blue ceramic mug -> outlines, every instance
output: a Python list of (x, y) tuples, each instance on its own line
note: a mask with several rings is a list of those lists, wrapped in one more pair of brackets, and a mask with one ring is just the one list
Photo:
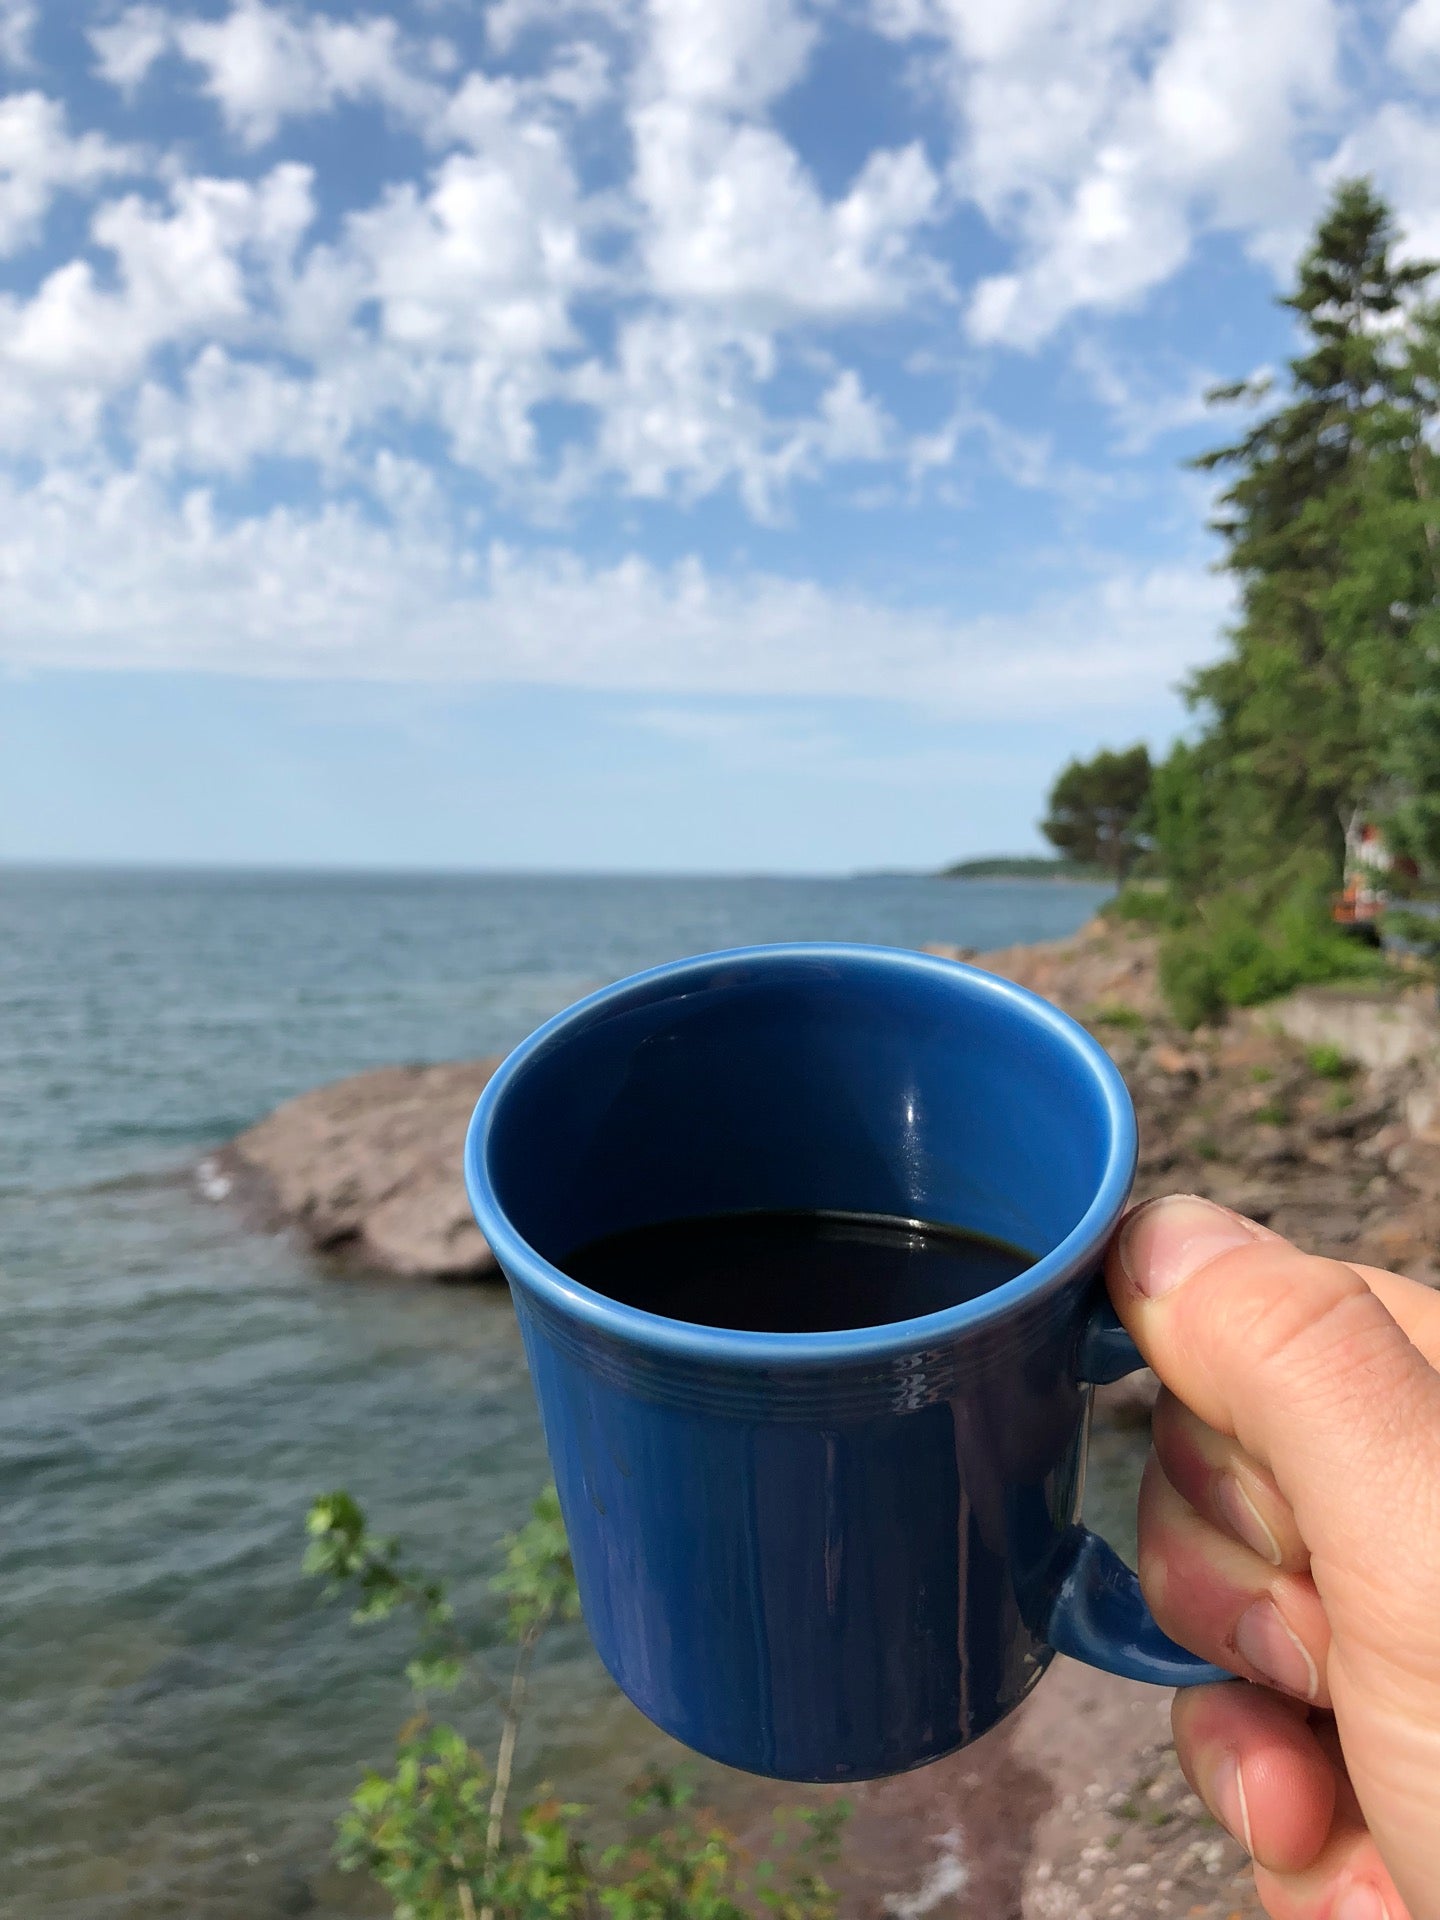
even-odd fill
[[(1121, 1078), (1097, 1042), (1054, 1007), (999, 977), (915, 953), (835, 944), (738, 949), (666, 965), (595, 993), (542, 1027), (495, 1072), (469, 1127), (465, 1174), (476, 1216), (511, 1283), (590, 1630), (609, 1672), (646, 1715), (685, 1744), (734, 1767), (793, 1781), (864, 1779), (917, 1767), (983, 1735), (1023, 1699), (1058, 1651), (1129, 1677), (1178, 1686), (1226, 1677), (1162, 1635), (1124, 1563), (1079, 1521), (1091, 1389), (1142, 1364), (1099, 1286), (1103, 1249), (1129, 1194), (1136, 1154), (1133, 1110)], [(566, 1277), (566, 1257), (593, 1239), (648, 1224), (727, 1212), (801, 1209), (869, 1213), (952, 1224), (1029, 1250), (1036, 1262), (1012, 1281), (945, 1311), (851, 1331), (786, 1334), (703, 1326), (625, 1306)]]

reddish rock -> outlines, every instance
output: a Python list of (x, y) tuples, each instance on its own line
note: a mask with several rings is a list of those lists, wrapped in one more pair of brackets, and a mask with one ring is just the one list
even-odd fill
[(1152, 1064), (1161, 1072), (1168, 1075), (1185, 1076), (1198, 1079), (1208, 1070), (1209, 1062), (1203, 1053), (1183, 1050), (1175, 1045), (1161, 1042), (1153, 1046), (1149, 1056)]
[(463, 1185), (460, 1157), (470, 1113), (497, 1060), (427, 1066), (393, 1067), (366, 1073), (297, 1096), (237, 1138), (201, 1170), (202, 1189), (218, 1199), (231, 1181), (237, 1196), (273, 1219), (293, 1224), (317, 1250), (343, 1252), (361, 1264), (409, 1276), (458, 1281), (496, 1274), (493, 1256), (474, 1222)]

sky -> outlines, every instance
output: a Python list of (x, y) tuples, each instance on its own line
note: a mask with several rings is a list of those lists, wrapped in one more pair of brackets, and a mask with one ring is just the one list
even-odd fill
[(1177, 686), (1220, 645), (1231, 599), (1206, 522), (1213, 482), (1184, 463), (1239, 424), (1204, 404), (1210, 384), (1282, 366), (1294, 334), (1276, 299), (1335, 180), (1368, 171), (1396, 206), (1410, 250), (1440, 254), (1440, 0), (593, 0), (413, 0), (402, 6), (0, 0), (0, 858), (43, 860), (491, 868), (848, 871), (1034, 848), (1047, 785), (1068, 755), (1143, 739), (1159, 750), (1188, 722)]

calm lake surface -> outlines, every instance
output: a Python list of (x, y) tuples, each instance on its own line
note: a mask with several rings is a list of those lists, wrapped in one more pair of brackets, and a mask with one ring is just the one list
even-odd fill
[[(485, 1589), (497, 1537), (520, 1522), (547, 1471), (522, 1357), (504, 1292), (336, 1276), (283, 1239), (254, 1235), (198, 1196), (192, 1172), (202, 1154), (292, 1093), (371, 1065), (497, 1052), (588, 987), (675, 955), (755, 941), (832, 938), (908, 946), (935, 939), (983, 947), (1066, 934), (1092, 913), (1102, 889), (1029, 883), (847, 880), (60, 874), (0, 870), (0, 1466), (0, 1914), (26, 1920), (256, 1920), (307, 1913), (331, 1920), (386, 1911), (374, 1892), (327, 1865), (333, 1819), (365, 1764), (385, 1764), (408, 1706), (402, 1629), (352, 1630), (299, 1574), (304, 1510), (315, 1493), (342, 1485), (452, 1583), (459, 1613), (482, 1643), (498, 1637), (499, 1615)], [(578, 1798), (612, 1799), (617, 1780), (666, 1746), (614, 1692), (577, 1627), (554, 1635), (545, 1652), (522, 1764)], [(1091, 1487), (1123, 1548), (1134, 1446), (1110, 1441), (1093, 1462)]]

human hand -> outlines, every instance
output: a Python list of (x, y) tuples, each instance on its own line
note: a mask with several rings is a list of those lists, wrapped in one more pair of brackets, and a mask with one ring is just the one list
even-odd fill
[(1133, 1210), (1111, 1244), (1106, 1278), (1118, 1313), (1163, 1384), (1140, 1500), (1139, 1558), (1141, 1585), (1161, 1627), (1177, 1641), (1244, 1678), (1176, 1694), (1172, 1718), (1179, 1759), (1194, 1789), (1254, 1858), (1257, 1890), (1272, 1920), (1440, 1920), (1440, 1296), (1405, 1278), (1304, 1255), (1278, 1236), (1206, 1201), (1172, 1197)]

